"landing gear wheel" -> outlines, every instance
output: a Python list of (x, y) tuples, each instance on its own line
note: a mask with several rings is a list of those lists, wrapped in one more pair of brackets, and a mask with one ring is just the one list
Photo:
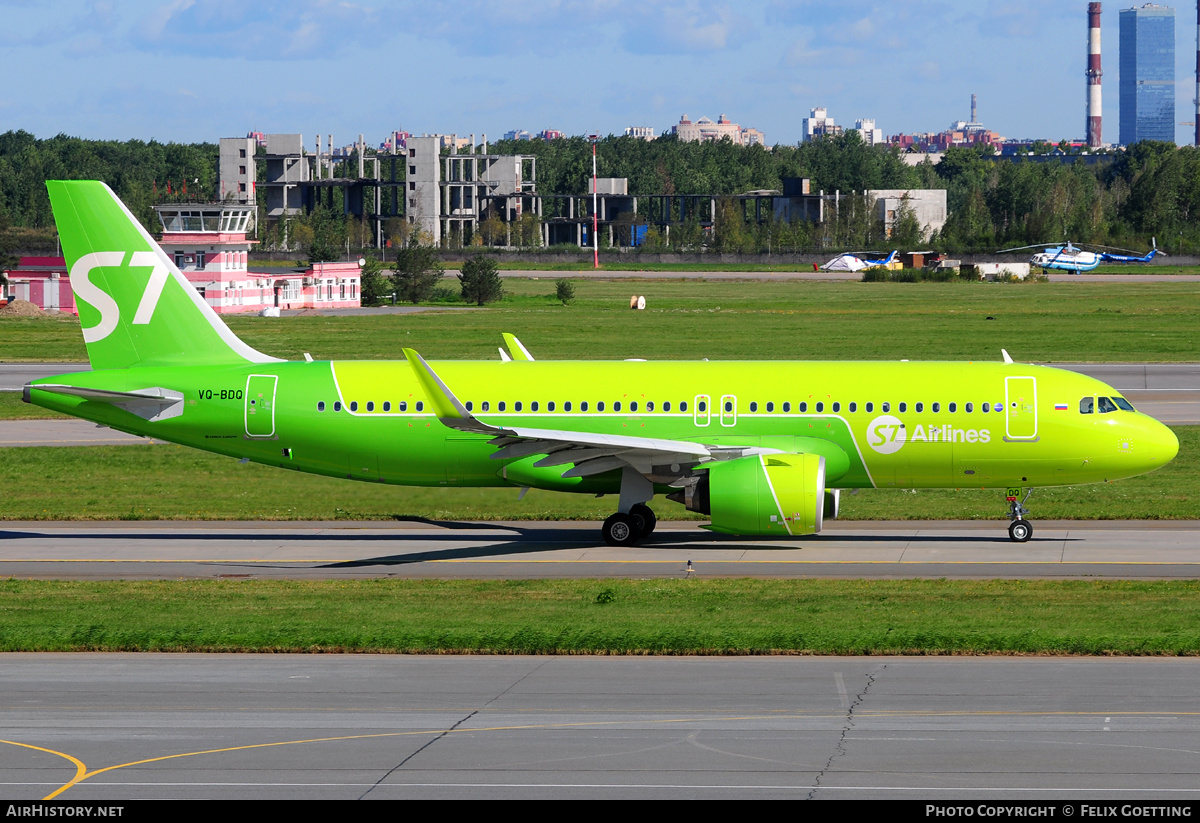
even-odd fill
[(645, 537), (652, 533), (656, 527), (657, 519), (652, 510), (646, 504), (640, 503), (631, 507), (630, 514), (636, 517), (640, 517), (642, 521), (642, 528), (639, 536)]
[(1031, 537), (1033, 533), (1033, 527), (1029, 521), (1023, 519), (1019, 519), (1012, 522), (1009, 527), (1009, 531), (1010, 539), (1014, 542), (1023, 543), (1028, 541)]
[(640, 536), (639, 519), (630, 514), (616, 513), (607, 518), (602, 527), (602, 533), (605, 543), (611, 546), (630, 546), (635, 544)]

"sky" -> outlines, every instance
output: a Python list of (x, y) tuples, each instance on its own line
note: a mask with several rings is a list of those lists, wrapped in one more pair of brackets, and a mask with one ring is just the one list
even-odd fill
[[(393, 129), (422, 133), (487, 134), (491, 141), (514, 129), (613, 134), (635, 125), (666, 131), (682, 117), (727, 117), (765, 132), (767, 144), (795, 144), (811, 107), (824, 106), (840, 126), (871, 117), (886, 134), (945, 130), (954, 120), (969, 120), (971, 93), (978, 94), (979, 121), (1008, 138), (1084, 138), (1087, 1), (1070, 0), (835, 0), (457, 0), (452, 3), (399, 0), (163, 0), (0, 0), (0, 46), (7, 68), (0, 90), (0, 132), (21, 129), (43, 138), (62, 133), (85, 138), (201, 142), (253, 132), (302, 134), (310, 148), (318, 132), (346, 145), (360, 134), (376, 145)], [(1106, 3), (1103, 18), (1104, 139), (1114, 143), (1118, 136), (1118, 10), (1133, 3)], [(1176, 121), (1192, 120), (1194, 89), (1194, 11), (1176, 7)], [(1191, 143), (1192, 127), (1177, 126), (1177, 143)]]

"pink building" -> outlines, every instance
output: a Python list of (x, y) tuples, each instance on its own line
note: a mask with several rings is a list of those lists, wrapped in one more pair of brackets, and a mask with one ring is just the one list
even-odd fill
[[(251, 272), (248, 267), (248, 253), (255, 241), (247, 239), (247, 229), (254, 214), (254, 205), (231, 204), (180, 204), (156, 206), (163, 228), (160, 246), (198, 292), (219, 313), (256, 312), (269, 308), (290, 309), (348, 308), (361, 306), (361, 270), (358, 261), (318, 263), (309, 268), (282, 268)], [(21, 257), (19, 269), (8, 272), (7, 298), (29, 301), (44, 310), (58, 310), (78, 313), (63, 257)]]
[(18, 269), (6, 272), (8, 283), (6, 291), (8, 299), (17, 299), (31, 302), (45, 310), (59, 310), (77, 314), (73, 293), (71, 289), (64, 259), (60, 257), (21, 257)]
[(248, 254), (254, 242), (246, 236), (254, 214), (255, 206), (228, 202), (202, 205), (190, 204), (159, 205), (155, 207), (163, 227), (159, 245), (217, 313), (257, 312), (265, 309), (340, 308), (360, 306), (360, 268), (357, 262), (335, 262), (317, 264), (308, 269), (249, 271)]

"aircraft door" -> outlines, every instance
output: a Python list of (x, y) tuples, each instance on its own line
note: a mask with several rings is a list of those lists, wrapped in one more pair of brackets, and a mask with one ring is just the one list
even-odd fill
[(710, 407), (711, 401), (709, 395), (697, 395), (694, 399), (694, 422), (696, 426), (703, 427), (707, 427), (710, 422)]
[(736, 424), (737, 414), (737, 400), (736, 396), (730, 395), (722, 395), (720, 403), (720, 421), (722, 426), (731, 427)]
[(275, 436), (275, 427), (274, 406), (278, 377), (274, 375), (250, 375), (247, 380), (245, 395), (245, 426), (246, 436), (250, 438), (270, 438)]
[(1006, 440), (1037, 440), (1037, 412), (1036, 377), (1007, 377), (1005, 383)]

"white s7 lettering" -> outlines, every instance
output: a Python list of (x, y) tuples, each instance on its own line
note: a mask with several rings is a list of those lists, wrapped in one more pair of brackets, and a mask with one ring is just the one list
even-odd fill
[(96, 342), (105, 338), (115, 329), (119, 320), (119, 309), (114, 299), (98, 286), (90, 281), (89, 276), (93, 269), (101, 267), (119, 267), (124, 259), (124, 252), (93, 252), (80, 257), (72, 267), (69, 276), (73, 290), (78, 297), (99, 311), (101, 318), (97, 324), (82, 331), (85, 343)]

